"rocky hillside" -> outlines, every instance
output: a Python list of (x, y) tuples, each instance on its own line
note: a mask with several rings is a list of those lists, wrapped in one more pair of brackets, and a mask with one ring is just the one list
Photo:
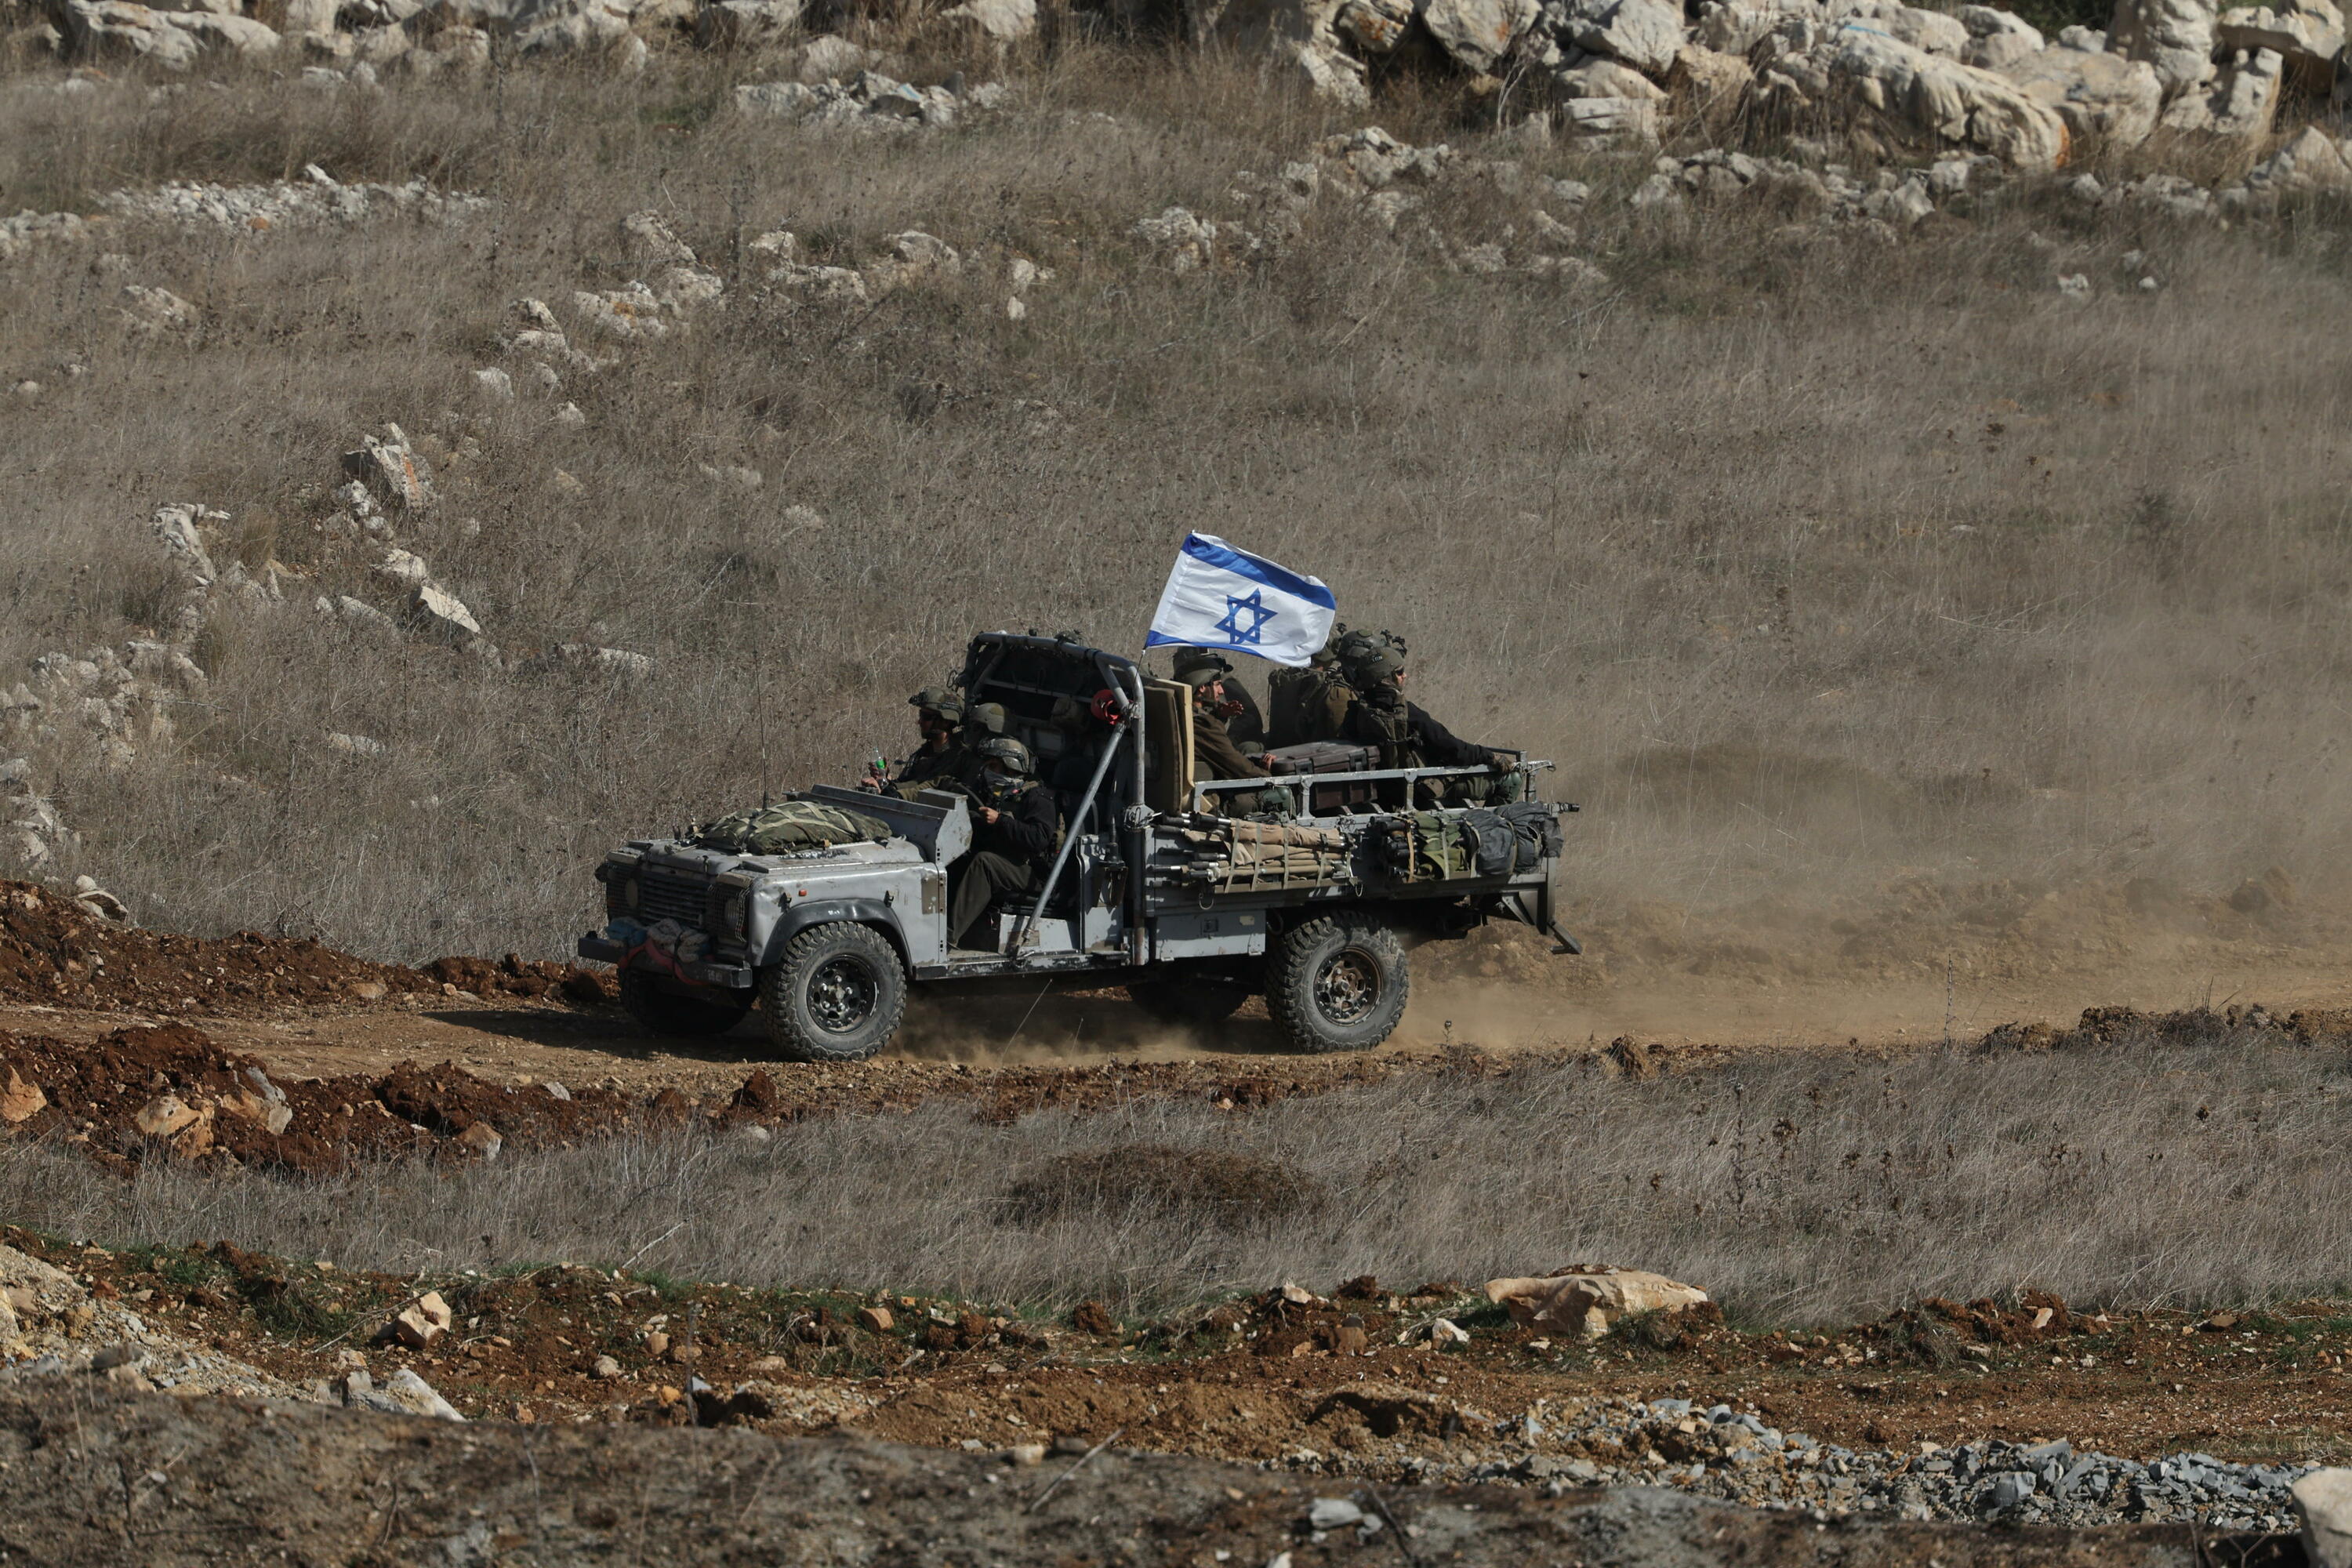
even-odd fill
[[(418, 78), (585, 56), (622, 71), (640, 71), (656, 47), (776, 54), (793, 76), (742, 97), (758, 112), (942, 123), (960, 97), (866, 74), (891, 61), (851, 39), (885, 33), (922, 53), (992, 61), (1069, 31), (1171, 32), (1199, 45), (1265, 52), (1317, 93), (1355, 109), (1369, 106), (1379, 85), (1405, 79), (1449, 80), (1478, 119), (1520, 126), (1530, 135), (1622, 147), (1795, 132), (1844, 136), (1861, 149), (1983, 153), (2035, 172), (2158, 140), (2251, 158), (2274, 132), (2328, 107), (2345, 47), (2344, 17), (2331, 0), (2220, 9), (2211, 0), (2118, 0), (2105, 28), (2069, 24), (2050, 36), (2017, 13), (1980, 4), (1931, 10), (1888, 0), (1192, 0), (1156, 11), (1129, 3), (1041, 15), (1035, 0), (970, 0), (914, 20), (794, 0), (235, 0), (226, 5), (146, 7), (121, 0), (41, 0), (43, 21), (23, 41), (76, 61), (132, 58), (175, 71), (223, 56), (267, 59), (320, 89), (393, 72)], [(2352, 182), (2342, 157), (2313, 142), (2272, 175), (2304, 186)]]

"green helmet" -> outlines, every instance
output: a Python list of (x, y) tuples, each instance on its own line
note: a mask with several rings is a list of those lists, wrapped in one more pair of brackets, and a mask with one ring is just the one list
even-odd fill
[(936, 711), (951, 725), (961, 723), (963, 717), (963, 705), (961, 694), (951, 688), (944, 687), (927, 688), (909, 698), (909, 703), (921, 710)]
[(1349, 634), (1345, 624), (1335, 621), (1323, 647), (1310, 658), (1311, 666), (1327, 668), (1339, 662), (1340, 655), (1339, 651), (1341, 642)]
[(1178, 650), (1173, 662), (1174, 679), (1198, 688), (1212, 683), (1233, 672), (1234, 666), (1221, 655), (1208, 648), (1189, 647)]
[(1381, 643), (1374, 643), (1357, 651), (1345, 666), (1349, 681), (1360, 689), (1370, 689), (1402, 672), (1405, 667), (1401, 650)]
[(992, 736), (980, 742), (973, 751), (985, 763), (993, 763), (1004, 772), (1017, 777), (1025, 777), (1032, 772), (1033, 763), (1028, 749), (1019, 741), (1005, 736)]
[(1003, 736), (1007, 724), (1005, 710), (1001, 704), (992, 702), (971, 705), (966, 710), (967, 727), (988, 735)]

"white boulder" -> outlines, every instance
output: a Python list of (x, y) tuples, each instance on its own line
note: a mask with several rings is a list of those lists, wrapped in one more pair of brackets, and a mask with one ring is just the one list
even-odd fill
[(2212, 0), (2117, 0), (2108, 27), (2108, 47), (2133, 59), (2147, 61), (2154, 68), (2168, 96), (2208, 81), (2213, 75), (2214, 29), (2218, 16)]
[(2029, 56), (2042, 52), (2047, 46), (2042, 33), (2012, 13), (1979, 4), (1961, 6), (1956, 15), (1969, 33), (1969, 41), (1958, 55), (1964, 63), (1984, 69), (2000, 70)]
[(645, 210), (630, 214), (620, 221), (624, 258), (635, 266), (694, 265), (698, 259), (692, 249), (678, 238), (657, 211)]
[(1545, 1278), (1500, 1279), (1487, 1281), (1483, 1289), (1490, 1301), (1503, 1306), (1520, 1326), (1570, 1331), (1590, 1339), (1605, 1334), (1617, 1320), (1629, 1313), (1649, 1311), (1676, 1313), (1709, 1300), (1706, 1291), (1650, 1272), (1612, 1268), (1578, 1269)]
[(2313, 1471), (2292, 1485), (2291, 1492), (2300, 1521), (2302, 1545), (2309, 1568), (2352, 1568), (2352, 1468), (2330, 1468)]
[(2307, 127), (2248, 174), (2249, 186), (2280, 192), (2352, 191), (2352, 151), (2315, 126)]
[(1758, 47), (1759, 95), (1766, 106), (1814, 113), (1842, 109), (1850, 119), (1872, 123), (1896, 141), (1985, 152), (2022, 171), (2047, 172), (2065, 161), (2070, 135), (2064, 121), (2053, 108), (2030, 97), (2006, 78), (1921, 50), (1873, 29), (1844, 28), (1825, 37), (1802, 22), (1790, 22)]
[(2158, 121), (2165, 130), (2205, 134), (2224, 142), (2257, 142), (2270, 134), (2278, 105), (2284, 66), (2283, 58), (2273, 50), (2237, 53), (2207, 82), (2169, 100)]
[(411, 616), (423, 628), (457, 642), (481, 637), (482, 627), (467, 607), (453, 595), (428, 581), (416, 586), (410, 603)]
[(798, 79), (806, 85), (853, 79), (876, 65), (879, 58), (874, 51), (836, 35), (827, 35), (813, 39), (801, 52), (797, 72)]
[(790, 37), (798, 29), (803, 11), (802, 0), (719, 0), (702, 6), (696, 16), (696, 41), (704, 47), (748, 47), (774, 42)]
[(2102, 142), (2113, 148), (2135, 147), (2153, 133), (2163, 106), (2163, 86), (2151, 64), (2116, 54), (2088, 54), (2069, 50), (2046, 50), (2016, 59), (1999, 72), (2033, 100), (2049, 106), (2065, 123), (2072, 139)]
[(1658, 100), (1665, 98), (1665, 91), (1634, 68), (1612, 59), (1593, 58), (1578, 66), (1553, 73), (1554, 90), (1557, 97), (1569, 100)]
[(1580, 16), (1570, 25), (1572, 40), (1581, 49), (1619, 60), (1654, 78), (1664, 78), (1685, 41), (1681, 6), (1660, 0), (1616, 0), (1590, 15)]
[(167, 68), (184, 69), (196, 59), (200, 47), (194, 37), (176, 25), (182, 14), (168, 14), (121, 0), (67, 0), (50, 11), (60, 38), (60, 51), (72, 58), (140, 58)]
[(1219, 228), (1214, 223), (1200, 219), (1186, 208), (1172, 205), (1158, 216), (1138, 220), (1133, 226), (1134, 235), (1154, 254), (1178, 271), (1193, 270), (1206, 266), (1213, 259)]
[(247, 58), (260, 58), (275, 52), (282, 41), (278, 33), (262, 23), (239, 15), (218, 15), (208, 12), (192, 12), (173, 17), (176, 26), (194, 40), (201, 54), (232, 54)]
[(2347, 43), (2343, 12), (2330, 0), (2285, 0), (2280, 7), (2238, 7), (2221, 14), (2213, 31), (2217, 47), (2225, 50), (2272, 50), (2281, 55), (2288, 69), (2330, 79)]
[(986, 37), (1001, 43), (1024, 38), (1035, 33), (1038, 16), (1036, 0), (968, 0), (939, 14), (942, 21), (966, 23)]
[[(1537, 0), (1429, 0), (1421, 16), (1424, 26), (1449, 55), (1473, 71), (1490, 72), (1518, 38), (1534, 26), (1541, 11)], [(1657, 7), (1658, 0), (1620, 0), (1618, 10), (1629, 5)]]

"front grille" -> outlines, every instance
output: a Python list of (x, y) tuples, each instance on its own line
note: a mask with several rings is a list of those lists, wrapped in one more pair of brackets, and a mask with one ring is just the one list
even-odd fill
[(647, 926), (663, 919), (671, 919), (690, 929), (703, 929), (709, 918), (709, 897), (713, 879), (708, 872), (688, 872), (647, 865), (640, 868), (636, 918)]

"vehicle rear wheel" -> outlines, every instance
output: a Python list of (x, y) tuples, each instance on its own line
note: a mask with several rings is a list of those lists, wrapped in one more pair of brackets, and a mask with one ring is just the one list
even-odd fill
[(859, 1061), (873, 1057), (888, 1042), (901, 1023), (908, 994), (907, 975), (895, 949), (879, 931), (849, 921), (815, 925), (790, 940), (780, 960), (761, 972), (761, 998), (771, 1036), (782, 1058), (793, 1061)]
[(661, 978), (638, 969), (622, 969), (617, 977), (620, 1001), (625, 1011), (645, 1028), (656, 1035), (677, 1038), (710, 1037), (726, 1033), (750, 1011), (752, 1002), (747, 992), (738, 1003), (727, 993), (714, 990), (699, 995), (671, 988)]
[(1404, 949), (1392, 931), (1361, 917), (1334, 916), (1313, 921), (1285, 932), (1268, 960), (1267, 1007), (1275, 1024), (1296, 1048), (1315, 1053), (1370, 1049), (1386, 1039), (1400, 1021), (1409, 996), (1409, 969)]
[(1124, 986), (1132, 1002), (1149, 1016), (1160, 1023), (1187, 1027), (1208, 1027), (1229, 1018), (1254, 994), (1250, 987), (1223, 977), (1188, 976), (1129, 981)]

